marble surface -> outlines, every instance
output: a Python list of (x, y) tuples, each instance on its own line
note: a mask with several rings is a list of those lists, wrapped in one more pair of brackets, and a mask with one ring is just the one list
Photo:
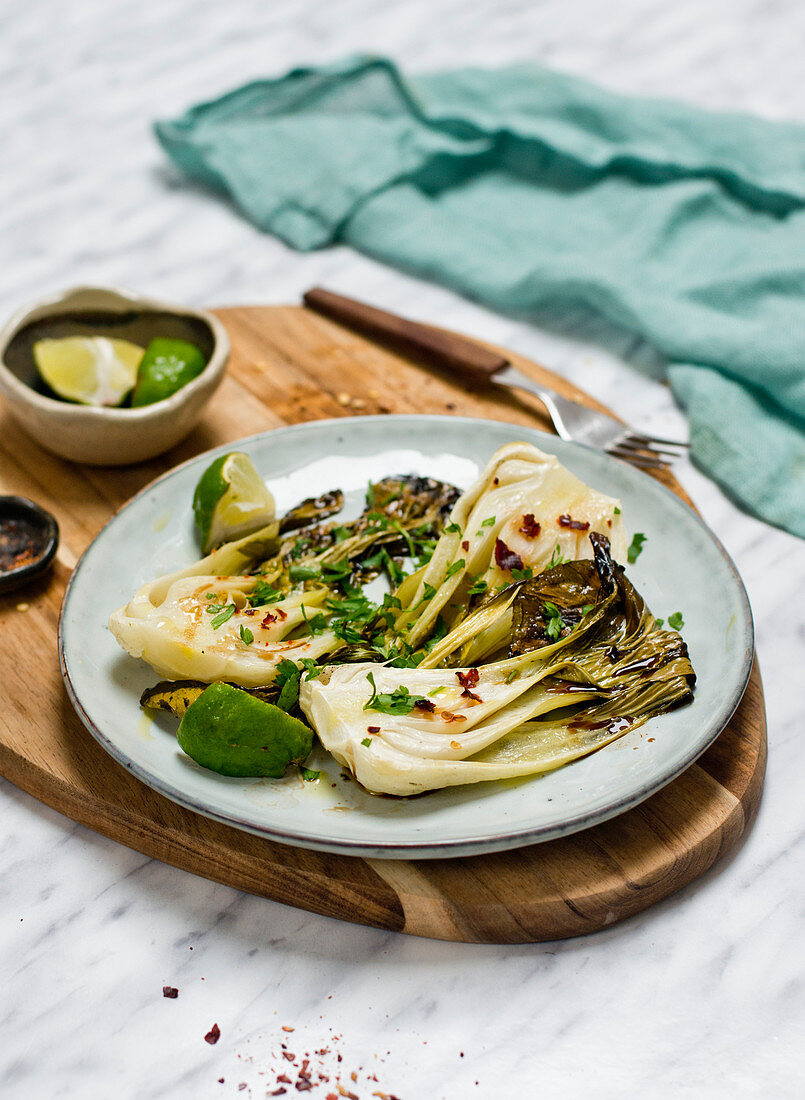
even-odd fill
[[(339, 923), (237, 893), (151, 861), (73, 824), (0, 781), (0, 1091), (4, 1097), (264, 1097), (283, 1070), (281, 1042), (295, 1055), (327, 1049), (311, 1062), (331, 1079), (310, 1092), (323, 1098), (336, 1082), (362, 1099), (387, 1093), (405, 1100), (519, 1097), (800, 1097), (803, 1026), (801, 720), (802, 616), (792, 598), (805, 584), (804, 544), (737, 511), (711, 483), (683, 464), (679, 476), (737, 563), (753, 601), (768, 707), (770, 756), (765, 796), (756, 825), (738, 852), (680, 895), (605, 933), (566, 942), (519, 947), (468, 946), (425, 941)], [(794, 0), (624, 0), (616, 6), (602, 0), (341, 0), (233, 0), (217, 6), (197, 0), (29, 1), (5, 21), (0, 50), (0, 312), (5, 315), (28, 299), (80, 281), (114, 282), (189, 303), (286, 302), (315, 282), (505, 344), (549, 364), (611, 404), (635, 424), (671, 434), (685, 430), (650, 350), (581, 316), (563, 316), (552, 333), (509, 320), (340, 248), (301, 256), (260, 235), (223, 204), (179, 183), (150, 136), (149, 123), (250, 78), (363, 50), (392, 53), (409, 69), (532, 58), (596, 78), (612, 87), (805, 121), (802, 56), (805, 8)], [(203, 1042), (213, 1022), (221, 1029), (217, 1045)], [(177, 1000), (162, 998), (165, 984), (179, 988)]]

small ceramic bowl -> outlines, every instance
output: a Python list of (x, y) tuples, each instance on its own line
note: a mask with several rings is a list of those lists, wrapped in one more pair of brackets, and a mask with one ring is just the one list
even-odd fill
[[(220, 383), (229, 357), (230, 343), (224, 326), (209, 312), (173, 305), (116, 288), (78, 287), (19, 310), (0, 331), (0, 391), (14, 419), (45, 448), (71, 461), (102, 466), (119, 466), (146, 460), (172, 447), (191, 430)], [(146, 334), (145, 340), (161, 335), (187, 337), (188, 327), (209, 359), (201, 373), (169, 398), (140, 408), (112, 408), (84, 406), (58, 400), (36, 390), (37, 376), (31, 349), (26, 347), (26, 328), (36, 321), (98, 317), (104, 329), (97, 334), (135, 338), (138, 324), (145, 324), (150, 315), (162, 315), (161, 328)], [(120, 315), (120, 326), (108, 320), (110, 314)]]
[(0, 496), (0, 594), (17, 589), (45, 572), (51, 565), (57, 551), (59, 540), (59, 528), (54, 516), (36, 503), (27, 498), (16, 496)]

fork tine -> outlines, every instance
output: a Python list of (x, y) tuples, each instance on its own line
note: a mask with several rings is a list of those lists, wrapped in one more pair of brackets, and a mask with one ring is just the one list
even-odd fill
[(658, 444), (662, 446), (676, 447), (683, 451), (689, 449), (690, 443), (686, 441), (676, 440), (653, 436), (648, 436), (644, 434), (629, 431), (627, 438), (631, 441), (649, 447), (653, 444)]
[(682, 451), (676, 451), (670, 450), (663, 446), (653, 447), (648, 444), (634, 441), (632, 438), (627, 436), (622, 438), (617, 441), (617, 446), (622, 449), (638, 454), (647, 453), (652, 456), (663, 456), (667, 459), (678, 459), (685, 453)]
[(644, 469), (663, 469), (668, 465), (658, 457), (652, 457), (646, 454), (640, 452), (627, 450), (621, 450), (619, 446), (606, 448), (609, 454), (622, 460)]

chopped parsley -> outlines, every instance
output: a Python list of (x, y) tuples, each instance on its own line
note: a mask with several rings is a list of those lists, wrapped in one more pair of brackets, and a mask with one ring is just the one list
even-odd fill
[(300, 770), (303, 780), (308, 781), (314, 781), (319, 779), (321, 772), (318, 770), (314, 770), (302, 767)]
[[(218, 629), (228, 621), (237, 610), (235, 604), (231, 603), (222, 610), (211, 620), (211, 625), (214, 630)], [(206, 609), (211, 611), (211, 608)]]
[(298, 703), (300, 681), (302, 669), (294, 662), (284, 658), (278, 663), (275, 678), (275, 686), (280, 689), (276, 706), (288, 712)]
[(660, 618), (655, 619), (655, 624), (657, 628), (661, 628), (664, 624), (664, 619)]
[(556, 605), (550, 602), (545, 602), (544, 607), (548, 620), (546, 628), (546, 635), (554, 641), (559, 639), (562, 630), (565, 625), (560, 611)]
[(460, 559), (448, 567), (446, 571), (446, 578), (450, 578), (465, 568), (466, 564), (465, 559)]
[(684, 620), (681, 612), (677, 611), (668, 616), (668, 625), (679, 632), (684, 626)]
[(620, 515), (621, 511), (620, 507), (616, 506), (614, 508), (614, 514), (616, 515)]
[(254, 637), (253, 633), (247, 626), (246, 628), (242, 623), (239, 628), (240, 639), (247, 645), (252, 644)]
[(635, 532), (632, 542), (627, 551), (627, 559), (629, 564), (634, 564), (642, 552), (643, 545), (647, 540), (647, 536), (639, 532)]
[(444, 533), (452, 534), (461, 532), (461, 527), (457, 523), (453, 522), (448, 525), (444, 527)]
[(369, 672), (366, 677), (372, 688), (372, 694), (369, 700), (364, 706), (364, 711), (371, 710), (392, 715), (406, 715), (411, 713), (419, 702), (426, 702), (426, 696), (412, 695), (407, 687), (400, 685), (390, 693), (378, 693), (373, 673)]
[(327, 628), (328, 624), (325, 615), (320, 612), (309, 619), (306, 612), (304, 604), (300, 604), (300, 608), (302, 616), (310, 634), (314, 635), (323, 633)]
[(509, 673), (509, 674), (506, 678), (505, 683), (509, 684), (515, 680), (519, 676), (519, 671), (515, 669)]
[(480, 525), (481, 528), (494, 526), (496, 522), (496, 517), (492, 516), (484, 520)]
[(477, 595), (484, 594), (487, 590), (487, 582), (485, 581), (478, 575), (473, 579), (468, 591), (468, 595)]
[(514, 581), (524, 581), (532, 579), (533, 575), (533, 568), (526, 566), (520, 569), (516, 568), (511, 569), (512, 576)]
[(372, 743), (372, 737), (365, 737), (360, 742), (362, 746), (366, 747), (370, 747)]
[(268, 582), (260, 578), (256, 583), (248, 599), (248, 603), (253, 607), (262, 606), (276, 602), (282, 599), (283, 594), (280, 590), (276, 589)]
[(558, 542), (554, 549), (552, 556), (548, 565), (548, 568), (552, 568), (565, 562), (565, 558), (560, 549), (560, 545)]

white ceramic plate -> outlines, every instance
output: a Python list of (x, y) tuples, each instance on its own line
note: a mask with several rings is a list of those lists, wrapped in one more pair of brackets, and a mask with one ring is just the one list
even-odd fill
[[(687, 768), (721, 731), (743, 695), (753, 655), (752, 619), (745, 590), (726, 552), (694, 512), (657, 482), (608, 456), (536, 431), (492, 421), (432, 416), (384, 416), (317, 422), (261, 434), (200, 456), (164, 475), (131, 500), (104, 528), (78, 563), (65, 595), (60, 628), (61, 669), (72, 700), (87, 728), (110, 754), (152, 788), (199, 813), (279, 842), (334, 852), (375, 857), (420, 858), (466, 855), (510, 848), (565, 835), (611, 818), (644, 800)], [(297, 773), (282, 780), (226, 778), (203, 769), (178, 749), (172, 717), (151, 719), (138, 708), (140, 693), (158, 679), (150, 668), (122, 653), (106, 626), (109, 615), (147, 581), (199, 558), (191, 514), (191, 497), (199, 477), (214, 455), (237, 448), (248, 453), (274, 493), (280, 513), (305, 497), (339, 486), (346, 492), (345, 516), (359, 514), (368, 480), (399, 473), (430, 475), (466, 488), (498, 446), (523, 439), (557, 455), (570, 470), (597, 489), (621, 498), (627, 529), (648, 535), (644, 551), (628, 573), (657, 616), (682, 611), (685, 637), (699, 681), (692, 705), (659, 717), (595, 753), (545, 776), (452, 788), (406, 801), (371, 796), (342, 776), (334, 760), (318, 748), (310, 766), (324, 770), (318, 782), (303, 782)]]

